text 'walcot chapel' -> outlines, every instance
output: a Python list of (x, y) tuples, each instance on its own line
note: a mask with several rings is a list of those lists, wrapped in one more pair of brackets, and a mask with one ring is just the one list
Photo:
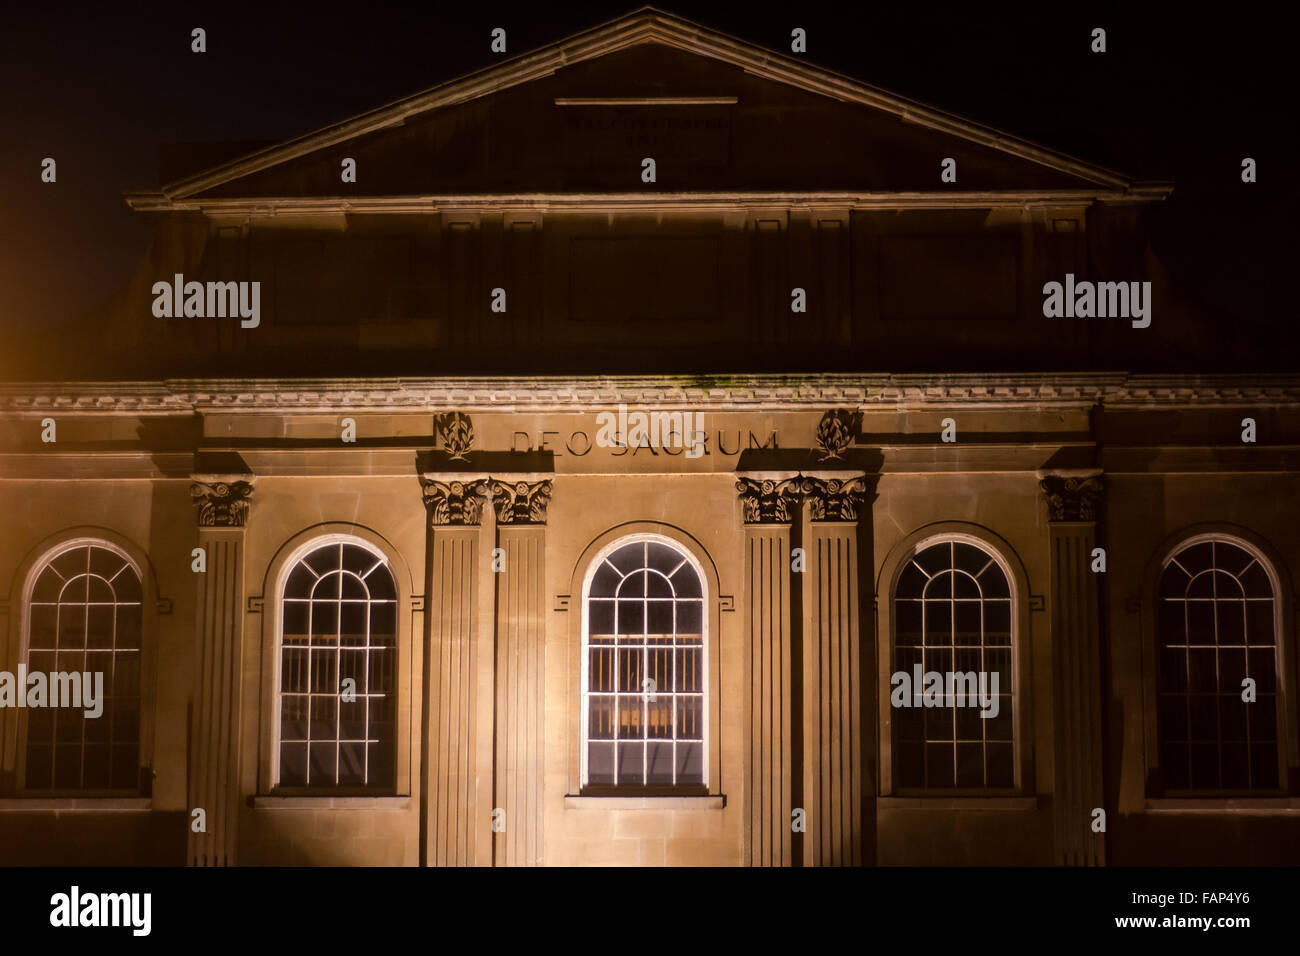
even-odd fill
[(1177, 184), (1135, 179), (649, 7), (305, 136), (233, 153), (165, 152), (161, 188), (124, 197), (155, 237), (149, 254), (89, 339), (0, 386), (0, 851), (4, 863), (212, 865), (700, 865), (743, 866), (1261, 864), (1300, 860), (1295, 593), (1300, 541), (1300, 376), (1171, 372), (1213, 337), (1188, 333), (1210, 320), (1180, 308), (1146, 236)]

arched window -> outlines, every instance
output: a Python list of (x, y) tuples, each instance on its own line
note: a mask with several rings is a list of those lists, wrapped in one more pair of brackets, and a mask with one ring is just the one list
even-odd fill
[[(926, 540), (904, 564), (896, 580), (894, 596), (892, 725), (895, 786), (901, 790), (1005, 790), (1015, 787), (1013, 652), (1013, 601), (1007, 573), (993, 552), (970, 539)], [(943, 681), (943, 695), (923, 693), (933, 674)]]
[[(18, 693), (28, 693), (34, 673), (43, 675), (47, 692), (46, 705), (25, 710), (24, 789), (47, 792), (139, 792), (140, 780), (142, 609), (141, 571), (117, 546), (101, 540), (67, 542), (36, 566), (27, 602), (26, 665), (28, 688), (17, 687)], [(81, 705), (67, 706), (74, 686), (80, 690)], [(87, 693), (95, 702), (88, 707)]]
[(282, 592), (278, 697), (280, 711), (277, 785), (282, 788), (382, 790), (395, 788), (395, 689), (397, 630), (396, 590), (393, 576), (384, 556), (356, 539), (313, 543), (305, 554), (290, 564)]
[[(1160, 576), (1157, 612), (1157, 723), (1161, 771), (1165, 789), (1229, 791), (1278, 789), (1280, 760), (1277, 689), (1278, 634), (1276, 625), (1274, 575), (1262, 555), (1243, 541), (1208, 534), (1191, 540), (1165, 559)], [(1246, 677), (1254, 681), (1256, 699), (1252, 703), (1243, 699)]]
[(705, 624), (702, 576), (691, 557), (663, 539), (622, 539), (596, 559), (586, 579), (585, 602), (582, 720), (584, 785), (596, 787), (699, 788), (706, 784)]

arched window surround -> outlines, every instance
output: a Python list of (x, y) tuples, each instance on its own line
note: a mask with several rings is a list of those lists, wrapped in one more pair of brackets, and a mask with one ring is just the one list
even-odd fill
[[(1279, 795), (1294, 794), (1300, 782), (1300, 759), (1296, 718), (1297, 682), (1293, 627), (1288, 626), (1293, 614), (1292, 578), (1283, 558), (1266, 538), (1246, 527), (1228, 522), (1203, 522), (1174, 531), (1155, 549), (1145, 571), (1141, 596), (1143, 719), (1147, 799), (1156, 801), (1149, 809), (1194, 805), (1198, 800), (1210, 809), (1228, 805), (1246, 805), (1276, 799)], [(1276, 662), (1279, 783), (1277, 790), (1225, 791), (1166, 790), (1160, 766), (1158, 711), (1158, 613), (1160, 581), (1164, 570), (1175, 556), (1186, 548), (1213, 540), (1223, 541), (1246, 551), (1258, 560), (1269, 579), (1274, 597), (1274, 621), (1277, 658)]]
[[(412, 714), (418, 700), (417, 654), (412, 642), (414, 602), (409, 568), (397, 550), (385, 537), (366, 527), (344, 522), (328, 522), (303, 530), (281, 546), (267, 566), (262, 594), (262, 668), (258, 773), (258, 793), (266, 797), (299, 798), (309, 803), (340, 798), (380, 801), (393, 797), (409, 797), (412, 792)], [(290, 574), (302, 558), (323, 546), (342, 543), (356, 545), (385, 560), (396, 589), (397, 630), (396, 659), (394, 663), (395, 721), (395, 778), (392, 790), (329, 788), (285, 788), (278, 786), (279, 757), (281, 637), (284, 618), (284, 589)]]
[[(703, 546), (690, 534), (672, 525), (650, 521), (633, 521), (616, 526), (601, 534), (586, 547), (573, 568), (570, 593), (575, 598), (569, 608), (569, 649), (567, 695), (569, 774), (567, 794), (633, 799), (645, 795), (703, 794), (715, 797), (722, 794), (721, 729), (719, 684), (720, 608), (719, 585), (716, 566)], [(635, 540), (659, 541), (687, 556), (699, 578), (704, 599), (703, 615), (704, 633), (705, 740), (704, 787), (675, 791), (671, 788), (637, 787), (584, 787), (584, 738), (582, 709), (586, 675), (584, 660), (586, 653), (586, 598), (591, 578), (604, 557), (620, 547)]]
[(146, 552), (130, 538), (110, 528), (95, 526), (76, 526), (51, 534), (30, 550), (17, 567), (11, 587), (8, 641), (0, 650), (2, 668), (16, 674), (18, 663), (27, 661), (30, 618), (29, 600), (38, 575), (51, 560), (68, 550), (88, 545), (104, 548), (124, 559), (140, 579), (141, 631), (137, 784), (131, 788), (71, 791), (26, 788), (25, 757), (29, 710), (25, 708), (0, 708), (0, 793), (41, 802), (54, 808), (81, 809), (88, 800), (92, 806), (111, 803), (123, 809), (147, 809), (152, 792), (157, 699), (157, 647), (159, 598), (156, 574)]
[[(880, 638), (877, 642), (879, 774), (880, 795), (961, 800), (968, 797), (973, 805), (980, 800), (1033, 794), (1035, 789), (1033, 764), (1032, 723), (1030, 592), (1027, 574), (1016, 550), (1005, 540), (987, 528), (969, 522), (951, 521), (932, 523), (910, 533), (893, 546), (881, 564), (877, 584), (877, 625)], [(1011, 593), (1011, 666), (1015, 684), (1013, 691), (1013, 754), (1014, 786), (1011, 790), (963, 789), (900, 790), (896, 782), (893, 715), (890, 699), (895, 643), (895, 618), (894, 597), (900, 576), (912, 557), (931, 546), (949, 541), (970, 544), (989, 554), (1005, 575)]]

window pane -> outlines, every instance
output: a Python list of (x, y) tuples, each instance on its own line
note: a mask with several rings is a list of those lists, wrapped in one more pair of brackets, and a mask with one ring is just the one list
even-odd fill
[(645, 544), (641, 542), (635, 542), (627, 545), (614, 551), (606, 560), (617, 569), (621, 574), (626, 575), (645, 566), (644, 560), (645, 554)]
[(342, 785), (360, 785), (365, 783), (365, 743), (340, 743), (338, 758), (338, 782)]
[(647, 597), (672, 599), (673, 591), (667, 579), (663, 575), (652, 572), (644, 572)]
[(336, 783), (336, 752), (337, 744), (333, 741), (317, 743), (314, 739), (310, 744), (309, 782), (321, 781), (327, 784)]
[(309, 731), (311, 740), (336, 740), (337, 710), (337, 698), (330, 696), (312, 696), (310, 705), (311, 717)]
[(926, 785), (935, 788), (950, 788), (954, 786), (954, 745), (950, 743), (932, 743), (926, 743)]
[(306, 757), (307, 745), (303, 743), (282, 743), (280, 761), (280, 783), (285, 786), (306, 786)]
[(316, 601), (337, 601), (340, 597), (341, 574), (337, 571), (329, 571), (316, 581), (311, 592), (311, 598)]
[(340, 576), (341, 598), (346, 601), (364, 601), (368, 599), (368, 590), (356, 574), (349, 573)]
[(393, 578), (386, 565), (381, 564), (371, 570), (364, 578), (365, 584), (369, 591), (369, 600), (378, 602), (383, 601), (395, 602), (397, 596)]
[(614, 567), (607, 562), (602, 562), (594, 575), (589, 592), (591, 596), (600, 597), (613, 597), (617, 592), (618, 586), (621, 580), (621, 575)]
[(108, 789), (111, 784), (111, 752), (108, 744), (88, 744), (85, 750), (85, 775), (84, 786), (90, 789)]
[(674, 602), (670, 600), (649, 600), (647, 604), (647, 633), (660, 635), (673, 633), (674, 621)]
[(647, 730), (646, 736), (651, 739), (672, 739), (674, 734), (673, 720), (674, 714), (671, 695), (666, 694), (660, 695), (656, 694), (653, 700), (647, 700), (646, 705)]
[(611, 696), (593, 696), (589, 697), (588, 730), (589, 739), (612, 739), (614, 735), (614, 725), (615, 699)]
[(588, 630), (590, 635), (601, 635), (614, 633), (614, 602), (610, 600), (598, 599), (588, 601)]
[(618, 716), (618, 738), (623, 739), (644, 739), (643, 713), (645, 706), (644, 698), (639, 695), (621, 695), (617, 698)]
[(620, 649), (618, 650), (619, 678), (618, 690), (625, 692), (642, 692), (644, 653), (641, 649)]
[(670, 579), (678, 598), (700, 597), (702, 593), (698, 576), (689, 563), (685, 561)]
[(613, 670), (614, 650), (609, 647), (593, 647), (589, 653), (589, 670), (588, 675), (590, 692), (612, 692), (614, 688)]
[(646, 780), (647, 784), (672, 784), (674, 772), (674, 745), (670, 742), (656, 742), (646, 744), (646, 761), (647, 765)]
[(617, 783), (622, 784), (641, 784), (645, 782), (644, 769), (644, 743), (618, 743), (618, 770)]
[(676, 744), (677, 778), (677, 784), (703, 784), (703, 743), (694, 743), (688, 742)]
[(281, 702), (281, 741), (305, 741), (307, 737), (307, 722), (309, 707), (309, 698), (305, 695), (282, 695)]
[(696, 600), (678, 601), (676, 606), (677, 618), (676, 630), (678, 634), (697, 634), (702, 632), (702, 602)]
[(676, 736), (678, 740), (701, 740), (703, 735), (703, 697), (678, 696), (676, 700), (677, 713), (676, 718)]
[(602, 785), (614, 784), (614, 744), (601, 744), (593, 743), (588, 745), (588, 781), (593, 784)]
[(923, 611), (925, 619), (925, 644), (930, 645), (940, 644), (949, 646), (952, 642), (952, 603), (947, 600), (926, 600), (923, 604)]
[(701, 667), (702, 657), (702, 648), (679, 648), (675, 650), (676, 660), (676, 673), (677, 679), (675, 691), (688, 693), (699, 693), (703, 691)]
[(920, 645), (922, 629), (922, 606), (919, 601), (901, 600), (896, 605), (895, 628), (895, 640), (897, 645)]
[(644, 635), (645, 629), (644, 600), (618, 600), (617, 605), (617, 633), (621, 635)]

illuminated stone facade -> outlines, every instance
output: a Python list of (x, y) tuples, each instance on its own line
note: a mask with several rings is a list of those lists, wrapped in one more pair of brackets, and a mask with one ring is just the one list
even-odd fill
[[(940, 113), (650, 9), (310, 136), (127, 198), (158, 229), (155, 253), (130, 284), (129, 306), (106, 317), (101, 374), (0, 388), (1, 664), (112, 654), (122, 672), (108, 734), (0, 707), (0, 857), (15, 863), (563, 865), (1155, 864), (1285, 862), (1300, 852), (1294, 636), (1300, 377), (1194, 377), (1142, 370), (1195, 344), (1196, 319), (1166, 311), (1156, 276), (1152, 323), (1043, 317), (1042, 284), (1071, 274), (1124, 282), (1150, 279), (1141, 232), (1145, 210), (1169, 192)], [(911, 662), (999, 673), (1006, 705), (994, 720), (891, 706), (891, 675)], [(51, 560), (94, 545), (126, 559), (139, 579), (139, 601), (39, 600), (33, 582)], [(154, 316), (150, 287), (180, 274), (197, 281), (261, 282), (261, 320)], [(600, 418), (625, 413), (690, 414), (692, 442), (602, 443)], [(1211, 589), (1207, 633), (1193, 585), (1176, 593), (1169, 560), (1205, 543), (1208, 581), (1257, 588), (1239, 598)], [(130, 786), (100, 768), (98, 750), (139, 764)], [(1255, 678), (1258, 699), (1236, 718), (1238, 676)], [(340, 684), (355, 663), (361, 705)], [(342, 159), (356, 159), (357, 183), (339, 182)]]

